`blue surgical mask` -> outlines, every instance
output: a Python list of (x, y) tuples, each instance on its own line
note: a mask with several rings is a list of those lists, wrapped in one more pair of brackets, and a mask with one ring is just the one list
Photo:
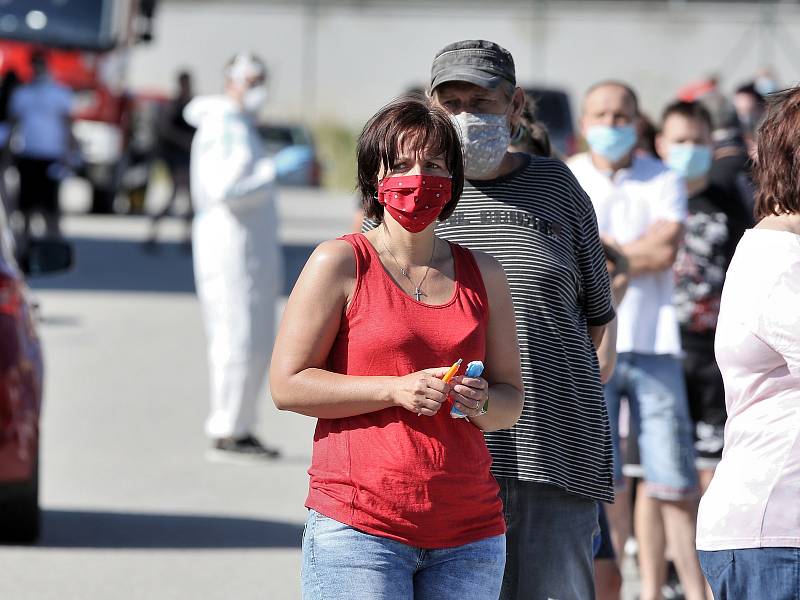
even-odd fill
[(635, 126), (631, 125), (617, 126), (595, 125), (590, 127), (587, 132), (586, 137), (587, 142), (592, 151), (612, 162), (616, 162), (621, 159), (633, 149), (637, 141), (637, 134)]
[(666, 161), (667, 166), (686, 179), (691, 180), (697, 179), (706, 175), (710, 170), (713, 158), (713, 153), (711, 147), (706, 145), (699, 145), (688, 143), (682, 144), (670, 144), (668, 151), (668, 155)]
[(778, 89), (778, 85), (775, 80), (767, 76), (757, 77), (754, 83), (754, 86), (757, 92), (763, 96), (776, 92)]

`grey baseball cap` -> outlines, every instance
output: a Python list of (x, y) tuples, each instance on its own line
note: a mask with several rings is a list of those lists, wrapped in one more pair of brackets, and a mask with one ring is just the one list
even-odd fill
[(459, 81), (471, 83), (487, 89), (494, 89), (504, 80), (516, 86), (515, 68), (512, 54), (497, 44), (486, 40), (464, 40), (447, 45), (439, 51), (434, 59), (431, 70), (431, 91), (444, 82)]

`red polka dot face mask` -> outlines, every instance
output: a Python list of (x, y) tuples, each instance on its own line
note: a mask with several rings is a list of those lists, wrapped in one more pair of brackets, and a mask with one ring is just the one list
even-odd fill
[(414, 233), (422, 231), (438, 217), (442, 209), (451, 199), (452, 183), (449, 177), (425, 175), (388, 176), (378, 183), (378, 200), (401, 226), (408, 231)]

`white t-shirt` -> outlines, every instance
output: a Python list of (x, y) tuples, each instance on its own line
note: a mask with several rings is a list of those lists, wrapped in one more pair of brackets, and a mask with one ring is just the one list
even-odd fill
[[(612, 237), (622, 245), (631, 242), (642, 236), (652, 224), (658, 221), (684, 222), (687, 215), (687, 198), (685, 184), (682, 179), (657, 159), (636, 156), (630, 168), (622, 169), (611, 175), (596, 169), (589, 154), (585, 153), (572, 157), (567, 163), (593, 202), (600, 233)], [(679, 355), (681, 351), (679, 328), (673, 301), (674, 281), (671, 268), (661, 272), (647, 274), (632, 278), (625, 297), (617, 310), (618, 328), (617, 352)]]
[(726, 276), (715, 340), (715, 354), (724, 380), (727, 412), (723, 455), (709, 488), (700, 503), (696, 543), (699, 550), (713, 550), (770, 547), (800, 547), (800, 236), (789, 232), (763, 229), (747, 230), (739, 243)]
[(19, 121), (19, 146), (13, 150), (22, 157), (39, 159), (56, 160), (63, 158), (68, 150), (68, 118), (72, 110), (73, 94), (68, 88), (54, 81), (48, 76), (38, 78), (29, 84), (20, 87), (13, 93), (10, 103), (10, 114)]

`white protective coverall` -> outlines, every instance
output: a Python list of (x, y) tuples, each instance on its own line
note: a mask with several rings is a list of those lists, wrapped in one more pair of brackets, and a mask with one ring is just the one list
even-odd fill
[(206, 432), (211, 438), (241, 437), (252, 433), (256, 418), (256, 406), (268, 369), (274, 338), (276, 300), (283, 281), (283, 263), (278, 233), (274, 164), (266, 155), (252, 118), (225, 96), (197, 97), (187, 105), (184, 114), (186, 121), (197, 128), (191, 148), (191, 190), (196, 214), (193, 224), (193, 257), (195, 281), (207, 336), (211, 394), (211, 411), (206, 424)]

